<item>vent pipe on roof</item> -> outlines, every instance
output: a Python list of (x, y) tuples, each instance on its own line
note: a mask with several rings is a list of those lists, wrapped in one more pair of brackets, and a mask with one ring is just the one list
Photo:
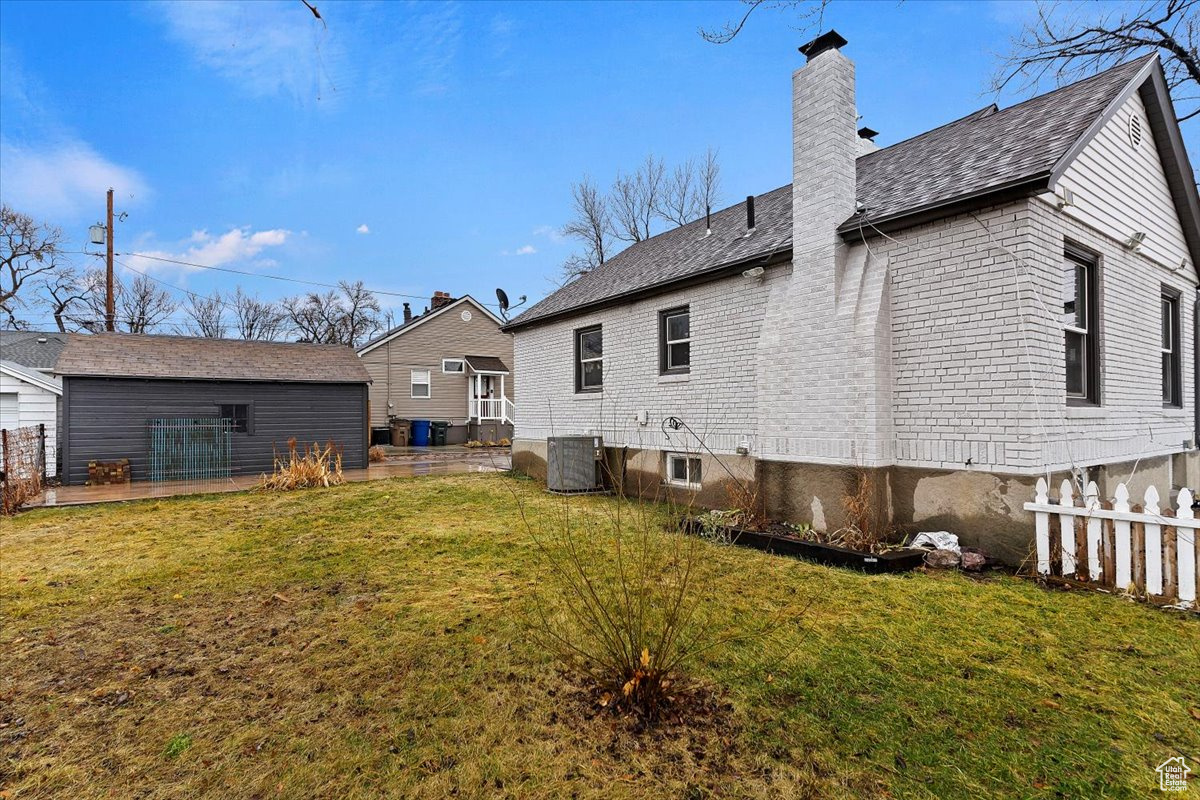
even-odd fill
[(706, 205), (706, 214), (705, 218), (706, 224), (706, 231), (705, 236), (711, 235), (711, 205)]
[(746, 202), (747, 224), (747, 234), (752, 233), (755, 229), (755, 215), (754, 196), (747, 196)]

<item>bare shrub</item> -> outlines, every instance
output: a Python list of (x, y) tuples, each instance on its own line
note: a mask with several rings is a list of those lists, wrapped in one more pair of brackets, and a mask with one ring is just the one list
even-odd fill
[(385, 461), (387, 457), (386, 452), (382, 446), (376, 445), (371, 447), (368, 452), (368, 458), (370, 463), (380, 463)]
[(862, 467), (855, 467), (847, 470), (845, 476), (849, 488), (843, 502), (848, 518), (847, 525), (820, 538), (822, 542), (865, 552), (878, 552), (892, 546), (896, 534), (884, 511), (885, 504), (881, 502), (880, 489), (876, 481), (874, 472)]
[(323, 486), (327, 487), (344, 483), (341, 448), (330, 441), (323, 447), (314, 442), (310, 449), (298, 448), (295, 437), (288, 440), (288, 452), (285, 457), (275, 453), (273, 474), (269, 476), (264, 474), (257, 488), (262, 491), (286, 491)]

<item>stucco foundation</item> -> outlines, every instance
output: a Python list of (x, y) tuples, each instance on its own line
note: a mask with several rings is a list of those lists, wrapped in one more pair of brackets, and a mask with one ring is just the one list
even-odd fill
[[(746, 496), (736, 487), (740, 484), (755, 493), (770, 518), (811, 525), (819, 531), (836, 530), (849, 522), (844, 500), (855, 489), (856, 467), (758, 460), (748, 456), (712, 456), (701, 453), (703, 488), (692, 490), (666, 484), (663, 451), (612, 447), (606, 449), (606, 477), (609, 487), (630, 496), (707, 508), (731, 508)], [(870, 479), (881, 521), (892, 525), (903, 534), (944, 529), (958, 535), (963, 545), (978, 548), (1009, 565), (1021, 565), (1033, 547), (1033, 517), (1022, 508), (1033, 497), (1038, 476), (959, 470), (938, 470), (893, 466), (863, 470)], [(1130, 462), (1089, 467), (1086, 478), (1096, 481), (1102, 496), (1110, 499), (1118, 483), (1127, 483), (1136, 502), (1150, 484), (1163, 492), (1200, 484), (1200, 450), (1170, 455)], [(513, 445), (513, 469), (545, 482), (546, 442), (516, 439)], [(1067, 472), (1051, 474), (1054, 495)]]

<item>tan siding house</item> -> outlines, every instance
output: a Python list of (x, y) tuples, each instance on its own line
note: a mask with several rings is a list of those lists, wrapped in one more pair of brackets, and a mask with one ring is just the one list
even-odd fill
[(500, 331), (501, 320), (470, 296), (454, 299), (437, 294), (429, 311), (410, 319), (359, 348), (358, 353), (372, 379), (370, 390), (370, 423), (373, 428), (387, 427), (393, 418), (445, 421), (449, 423), (448, 443), (459, 443), (474, 439), (494, 441), (511, 436), (513, 411), (512, 335)]

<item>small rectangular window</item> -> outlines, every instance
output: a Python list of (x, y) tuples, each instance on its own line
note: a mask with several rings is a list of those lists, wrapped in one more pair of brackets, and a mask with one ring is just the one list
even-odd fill
[(1074, 249), (1067, 249), (1064, 255), (1062, 287), (1062, 315), (1061, 322), (1064, 333), (1065, 386), (1069, 404), (1097, 404), (1099, 400), (1099, 345), (1097, 303), (1097, 265), (1095, 260)]
[(1164, 286), (1161, 299), (1161, 341), (1162, 395), (1164, 407), (1182, 407), (1182, 374), (1180, 322), (1180, 294)]
[(247, 433), (249, 430), (249, 408), (248, 404), (221, 404), (219, 407), (219, 415), (221, 419), (230, 421), (232, 432)]
[(701, 462), (699, 457), (676, 453), (667, 453), (667, 477), (668, 483), (689, 488), (701, 488)]
[(576, 392), (601, 391), (603, 384), (603, 342), (601, 325), (575, 331), (575, 366)]
[(465, 372), (465, 365), (463, 359), (442, 359), (442, 372), (445, 374), (461, 374)]
[(660, 374), (690, 372), (690, 314), (688, 306), (661, 312), (659, 316), (659, 334)]
[(427, 398), (431, 397), (430, 374), (430, 370), (411, 370), (411, 398)]

